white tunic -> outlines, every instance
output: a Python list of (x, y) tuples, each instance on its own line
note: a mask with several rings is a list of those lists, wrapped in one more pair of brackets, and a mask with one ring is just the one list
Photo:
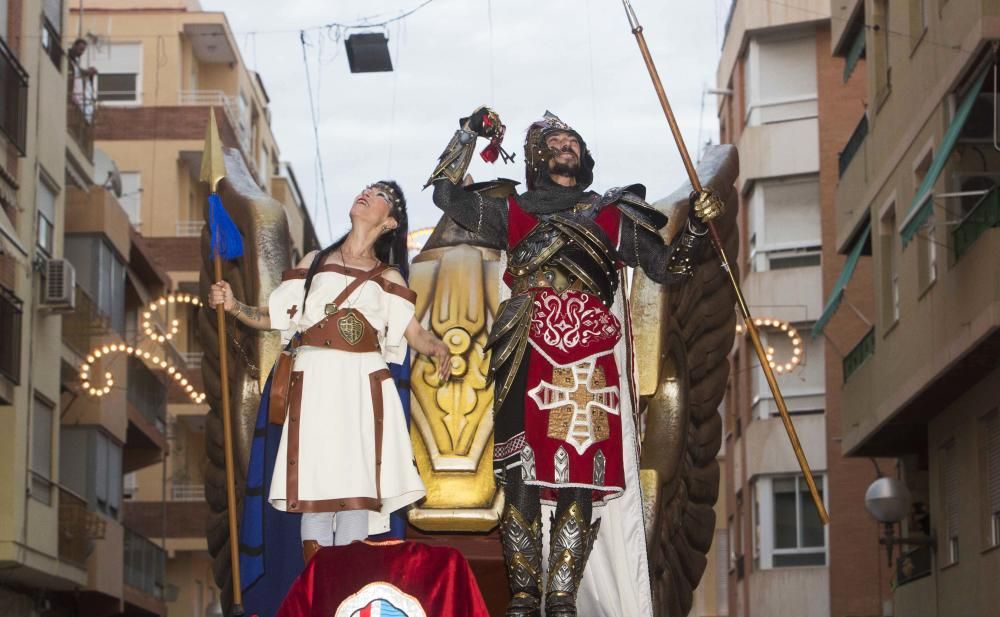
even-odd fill
[[(378, 277), (359, 286), (339, 307), (359, 310), (378, 333), (381, 352), (361, 353), (305, 346), (299, 347), (292, 371), (301, 373), (301, 399), (299, 421), (290, 428), (291, 412), (286, 416), (271, 483), (269, 501), (276, 509), (297, 512), (318, 512), (369, 508), (369, 534), (382, 533), (389, 530), (389, 514), (422, 498), (426, 491), (416, 468), (402, 405), (394, 381), (387, 376), (387, 362), (402, 363), (407, 348), (402, 335), (414, 314), (413, 293), (406, 289)], [(360, 271), (326, 263), (315, 276), (303, 311), (304, 271), (290, 271), (291, 276), (272, 292), (268, 301), (272, 328), (282, 331), (284, 341), (325, 318), (325, 304), (332, 302)], [(381, 398), (382, 409), (381, 473), (376, 472), (376, 406)], [(290, 431), (297, 431), (298, 452), (289, 447)], [(297, 477), (297, 486), (290, 491), (289, 480)], [(295, 404), (294, 387), (289, 399)]]

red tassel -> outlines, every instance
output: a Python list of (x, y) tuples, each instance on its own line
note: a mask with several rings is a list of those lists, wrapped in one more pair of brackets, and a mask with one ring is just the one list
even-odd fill
[(499, 157), (499, 145), (495, 141), (491, 141), (490, 144), (479, 154), (486, 163), (495, 163)]

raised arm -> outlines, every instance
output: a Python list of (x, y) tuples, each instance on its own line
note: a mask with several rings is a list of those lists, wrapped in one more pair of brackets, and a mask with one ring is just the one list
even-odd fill
[(479, 192), (465, 190), (463, 183), (479, 137), (495, 138), (498, 133), (502, 136), (502, 125), (496, 113), (485, 107), (480, 107), (467, 118), (461, 119), (460, 126), (439, 159), (438, 163), (425, 186), (434, 185), (433, 202), (459, 225), (471, 233), (489, 240), (500, 241), (506, 238), (507, 222), (507, 206), (504, 200), (486, 196)]

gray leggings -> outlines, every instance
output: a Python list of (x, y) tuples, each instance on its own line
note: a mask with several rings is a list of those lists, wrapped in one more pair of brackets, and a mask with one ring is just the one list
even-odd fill
[[(347, 510), (338, 512), (303, 513), (300, 528), (302, 541), (315, 540), (322, 546), (342, 546), (358, 540), (365, 540), (368, 535), (368, 510)], [(336, 533), (334, 533), (334, 520), (336, 520)]]

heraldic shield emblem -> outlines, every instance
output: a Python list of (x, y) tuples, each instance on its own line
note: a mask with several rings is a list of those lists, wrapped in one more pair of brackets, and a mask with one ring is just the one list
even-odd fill
[(428, 617), (417, 599), (403, 592), (395, 586), (385, 582), (375, 582), (367, 585), (359, 591), (346, 599), (338, 608), (334, 617)]
[(351, 345), (356, 345), (362, 337), (364, 329), (364, 324), (353, 311), (349, 311), (346, 315), (340, 318), (337, 323), (339, 331), (344, 339)]

